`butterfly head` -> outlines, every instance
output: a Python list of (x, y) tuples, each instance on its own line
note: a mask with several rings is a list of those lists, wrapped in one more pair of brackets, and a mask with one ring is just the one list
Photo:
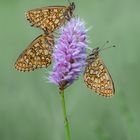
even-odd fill
[(95, 47), (89, 55), (88, 55), (86, 60), (88, 63), (92, 63), (98, 56), (100, 49), (98, 46), (96, 49)]
[(73, 12), (75, 9), (75, 4), (76, 3), (72, 2), (70, 4), (70, 8)]
[(69, 13), (71, 17), (73, 16), (73, 12), (75, 9), (75, 3), (73, 2), (71, 2), (69, 6), (69, 12), (71, 13)]
[(96, 55), (97, 56), (100, 50), (100, 49), (101, 48), (97, 47), (92, 50), (92, 54)]

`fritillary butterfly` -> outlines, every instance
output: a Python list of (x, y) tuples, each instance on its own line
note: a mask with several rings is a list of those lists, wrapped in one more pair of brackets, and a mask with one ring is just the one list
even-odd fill
[(100, 56), (99, 55), (99, 51), (100, 51), (98, 47), (93, 49), (91, 54), (87, 57), (87, 65), (85, 69), (84, 76), (84, 81), (87, 86), (88, 87), (93, 90), (97, 93), (103, 96), (109, 97), (113, 95), (115, 92), (114, 84), (110, 74), (107, 69)]
[(35, 8), (37, 9), (30, 10), (26, 13), (26, 17), (28, 21), (32, 24), (30, 25), (36, 27), (43, 29), (44, 30), (46, 34), (52, 33), (53, 31), (57, 29), (61, 26), (68, 20), (73, 16), (73, 12), (75, 8), (75, 4), (73, 2), (68, 5), (70, 6), (50, 6), (39, 8)]
[(44, 68), (48, 67), (51, 63), (52, 59), (53, 48), (54, 44), (54, 39), (52, 35), (42, 35), (38, 36), (35, 40), (34, 39), (31, 43), (20, 55), (17, 60), (15, 64), (15, 68), (20, 71), (32, 71), (39, 68)]

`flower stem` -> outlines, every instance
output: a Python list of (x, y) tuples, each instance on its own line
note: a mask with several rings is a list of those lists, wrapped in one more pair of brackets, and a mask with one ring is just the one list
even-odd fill
[(64, 118), (65, 127), (66, 135), (66, 140), (70, 140), (70, 132), (69, 125), (66, 112), (65, 98), (64, 95), (64, 90), (61, 90), (60, 92), (62, 103), (62, 107)]

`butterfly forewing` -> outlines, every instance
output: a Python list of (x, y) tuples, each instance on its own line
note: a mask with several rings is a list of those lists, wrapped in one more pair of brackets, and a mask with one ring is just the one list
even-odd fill
[(51, 63), (52, 59), (52, 55), (54, 43), (53, 36), (49, 35), (51, 36), (44, 35), (40, 35), (21, 53), (17, 60), (15, 64), (15, 68), (20, 71), (32, 71), (38, 68), (44, 68), (48, 67)]
[(115, 93), (114, 84), (110, 74), (109, 73), (107, 69), (100, 56), (99, 57), (98, 52), (96, 52), (97, 54), (93, 54), (93, 57), (90, 58), (90, 56), (87, 60), (87, 65), (85, 69), (84, 75), (84, 79), (85, 83), (87, 86), (88, 87), (93, 90), (97, 93), (103, 96), (109, 97), (113, 95)]
[(74, 2), (73, 5), (71, 4), (68, 6), (51, 6), (40, 8), (34, 9), (27, 12), (26, 15), (27, 20), (29, 20), (29, 22), (30, 22), (32, 26), (37, 27), (42, 29), (49, 34), (50, 33), (52, 32), (61, 26), (68, 20), (70, 19), (73, 14), (74, 6)]

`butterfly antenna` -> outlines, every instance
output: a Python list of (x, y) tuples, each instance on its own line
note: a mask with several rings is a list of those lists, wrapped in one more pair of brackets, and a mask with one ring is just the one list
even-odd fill
[(100, 50), (104, 49), (106, 45), (107, 43), (108, 45), (109, 41), (106, 41), (100, 48)]
[(110, 45), (112, 46), (109, 46), (105, 48), (101, 49), (103, 50), (110, 49), (108, 48), (117, 47), (114, 45)]
[(109, 41), (106, 41), (100, 49), (100, 51), (108, 49), (113, 47), (117, 47), (114, 45), (113, 45), (105, 47), (107, 43), (108, 45)]

